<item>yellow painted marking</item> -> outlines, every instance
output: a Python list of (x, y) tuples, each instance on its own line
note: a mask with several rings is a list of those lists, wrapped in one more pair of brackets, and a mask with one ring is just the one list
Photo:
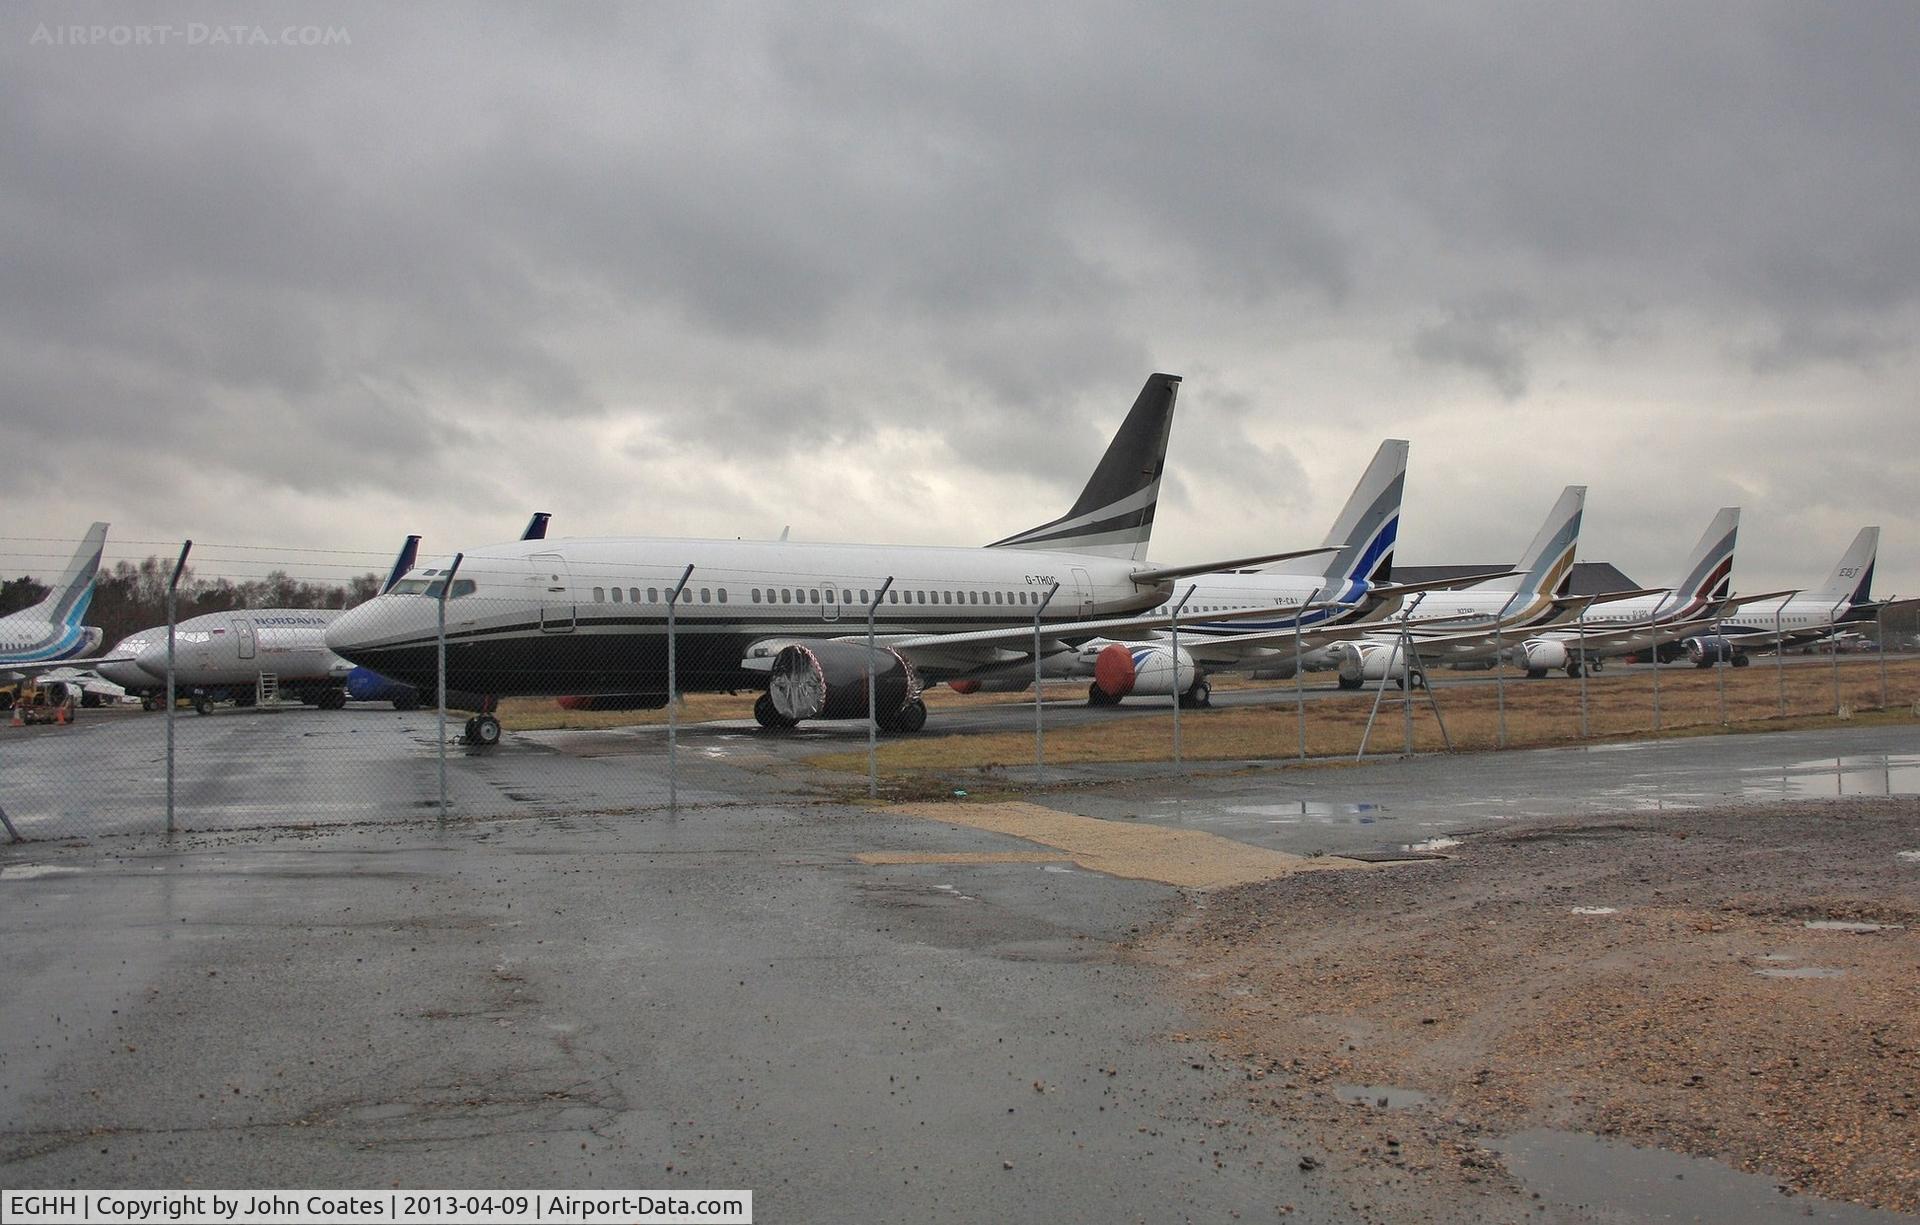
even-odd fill
[(1334, 858), (1310, 858), (1246, 844), (1201, 831), (1168, 828), (1143, 822), (1106, 821), (1021, 802), (990, 804), (917, 804), (893, 807), (892, 812), (1016, 837), (1057, 848), (1083, 868), (1118, 877), (1151, 880), (1186, 888), (1207, 889), (1272, 879), (1304, 871), (1321, 871), (1374, 866), (1357, 861)]

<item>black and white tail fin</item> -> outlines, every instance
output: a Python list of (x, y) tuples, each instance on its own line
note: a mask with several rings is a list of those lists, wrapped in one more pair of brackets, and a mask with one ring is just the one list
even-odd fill
[(1808, 594), (1808, 598), (1833, 607), (1871, 603), (1871, 591), (1880, 529), (1876, 525), (1861, 529), (1821, 588)]
[(1064, 516), (993, 543), (989, 547), (1066, 552), (1143, 561), (1148, 550), (1180, 377), (1157, 372), (1149, 377), (1078, 500)]
[(1385, 583), (1390, 580), (1410, 444), (1406, 440), (1390, 439), (1383, 441), (1323, 543), (1340, 550), (1333, 555), (1298, 558), (1265, 568), (1266, 572), (1325, 577), (1328, 592), (1342, 592), (1352, 582)]

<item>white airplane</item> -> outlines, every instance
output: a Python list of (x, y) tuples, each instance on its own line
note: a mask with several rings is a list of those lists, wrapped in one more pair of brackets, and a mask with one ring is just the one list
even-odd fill
[(1531, 631), (1566, 615), (1571, 606), (1567, 593), (1578, 543), (1586, 486), (1567, 486), (1510, 574), (1468, 586), (1427, 592), (1404, 607), (1406, 633), (1399, 632), (1400, 621), (1384, 621), (1365, 637), (1333, 645), (1341, 688), (1355, 689), (1366, 683), (1411, 672), (1416, 685), (1422, 683), (1420, 666), (1407, 668), (1402, 657), (1402, 636), (1410, 639), (1416, 656), (1425, 664), (1452, 663), (1479, 658), (1524, 638)]
[[(1184, 599), (1177, 651), (1169, 630), (1154, 630), (1130, 639), (1117, 635), (1097, 637), (1077, 645), (1059, 642), (1043, 661), (1043, 672), (1057, 678), (1090, 678), (1088, 705), (1111, 705), (1129, 696), (1174, 696), (1190, 707), (1209, 704), (1211, 672), (1243, 670), (1291, 676), (1297, 637), (1304, 667), (1312, 667), (1330, 641), (1365, 632), (1352, 626), (1391, 611), (1390, 599), (1427, 586), (1395, 585), (1388, 581), (1399, 520), (1409, 443), (1392, 438), (1382, 443), (1325, 539), (1327, 557), (1298, 558), (1263, 568), (1215, 572), (1197, 576)], [(950, 681), (962, 693), (985, 689), (1014, 692), (1032, 683), (1032, 665), (1014, 664), (992, 675)], [(1220, 618), (1263, 607), (1287, 608), (1279, 616)]]
[[(436, 622), (445, 592), (448, 702), (481, 711), (467, 722), (466, 740), (485, 745), (500, 737), (492, 704), (499, 696), (628, 694), (663, 706), (667, 700), (668, 604), (676, 591), (676, 677), (680, 691), (764, 690), (754, 708), (762, 727), (790, 727), (803, 719), (865, 716), (869, 667), (874, 675), (876, 717), (888, 730), (912, 732), (924, 725), (923, 678), (942, 680), (1031, 656), (1034, 620), (1088, 635), (1163, 603), (1177, 577), (1323, 551), (1319, 549), (1171, 568), (1145, 562), (1180, 379), (1151, 375), (1072, 509), (1059, 518), (980, 548), (818, 544), (774, 541), (577, 538), (487, 546), (416, 569), (387, 593), (339, 616), (327, 633), (328, 646), (351, 661), (431, 694), (436, 682)], [(861, 626), (876, 599), (877, 651), (870, 656)]]
[(1779, 598), (1753, 597), (1753, 602), (1718, 620), (1703, 633), (1684, 640), (1686, 656), (1700, 668), (1724, 660), (1737, 667), (1749, 664), (1748, 652), (1806, 644), (1842, 634), (1849, 625), (1872, 621), (1879, 606), (1870, 595), (1880, 533), (1877, 525), (1862, 528), (1820, 588)]
[[(324, 709), (338, 709), (346, 703), (352, 666), (325, 648), (324, 632), (340, 609), (267, 608), (234, 610), (201, 615), (175, 625), (174, 676), (176, 695), (191, 697), (198, 712), (209, 713), (215, 701), (231, 701), (240, 706), (252, 705), (263, 674), (273, 675), (279, 692)], [(111, 657), (92, 665), (107, 681), (141, 698), (143, 708), (151, 712), (164, 705), (167, 673), (167, 628), (164, 624), (137, 631), (118, 643)], [(408, 536), (385, 582), (388, 589), (413, 564), (420, 537)], [(547, 515), (539, 514), (528, 526), (529, 535), (544, 528)]]
[(13, 684), (53, 668), (67, 666), (99, 648), (104, 634), (99, 628), (83, 625), (93, 597), (94, 586), (104, 547), (108, 523), (94, 522), (46, 597), (34, 605), (0, 618), (0, 683)]

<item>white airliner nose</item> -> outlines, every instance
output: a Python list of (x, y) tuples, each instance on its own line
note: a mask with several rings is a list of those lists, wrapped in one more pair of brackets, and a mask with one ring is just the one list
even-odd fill
[[(150, 683), (154, 680), (164, 680), (167, 674), (167, 637), (163, 634), (157, 638), (146, 642), (135, 652), (132, 665), (118, 665), (122, 667), (136, 667), (142, 675), (136, 683), (142, 685)], [(181, 647), (176, 634), (176, 668), (183, 662)], [(108, 677), (118, 683), (126, 684), (114, 677)]]
[[(151, 683), (151, 677), (137, 662), (138, 653), (147, 643), (143, 640), (120, 644), (113, 653), (117, 655), (123, 654), (133, 657), (121, 662), (108, 663), (96, 665), (94, 670), (111, 683), (127, 688), (142, 688)], [(164, 670), (164, 658), (161, 665)]]

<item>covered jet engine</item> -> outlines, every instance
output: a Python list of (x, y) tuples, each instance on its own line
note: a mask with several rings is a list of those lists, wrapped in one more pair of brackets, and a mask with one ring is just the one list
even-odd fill
[(560, 708), (568, 710), (593, 711), (657, 710), (666, 707), (667, 697), (665, 691), (651, 693), (636, 693), (562, 696), (556, 699)]
[(1199, 676), (1191, 656), (1183, 650), (1176, 653), (1169, 646), (1111, 643), (1099, 649), (1094, 659), (1094, 679), (1089, 688), (1089, 706), (1114, 705), (1127, 696), (1168, 696), (1179, 694), (1183, 706), (1204, 706), (1210, 702), (1210, 684)]
[(1517, 644), (1513, 649), (1514, 663), (1531, 679), (1544, 678), (1550, 670), (1567, 669), (1570, 675), (1578, 675), (1571, 665), (1571, 657), (1564, 643), (1550, 639), (1530, 639)]
[(773, 661), (767, 691), (755, 702), (755, 719), (765, 728), (789, 727), (808, 718), (865, 718), (868, 708), (867, 684), (870, 664), (874, 678), (874, 705), (878, 724), (887, 731), (916, 732), (925, 724), (926, 713), (919, 674), (909, 661), (893, 648), (879, 648), (870, 654), (866, 646), (842, 642), (793, 643), (781, 649)]
[[(1403, 685), (1406, 673), (1400, 644), (1386, 644), (1362, 641), (1337, 643), (1331, 648), (1335, 658), (1341, 688), (1356, 689), (1367, 683), (1389, 679)], [(1412, 680), (1415, 687), (1425, 687), (1426, 681), (1423, 670), (1416, 664), (1412, 669)]]
[(1722, 635), (1703, 635), (1685, 639), (1682, 645), (1689, 661), (1698, 668), (1709, 668), (1721, 661), (1735, 667), (1748, 666), (1748, 658), (1732, 641)]

